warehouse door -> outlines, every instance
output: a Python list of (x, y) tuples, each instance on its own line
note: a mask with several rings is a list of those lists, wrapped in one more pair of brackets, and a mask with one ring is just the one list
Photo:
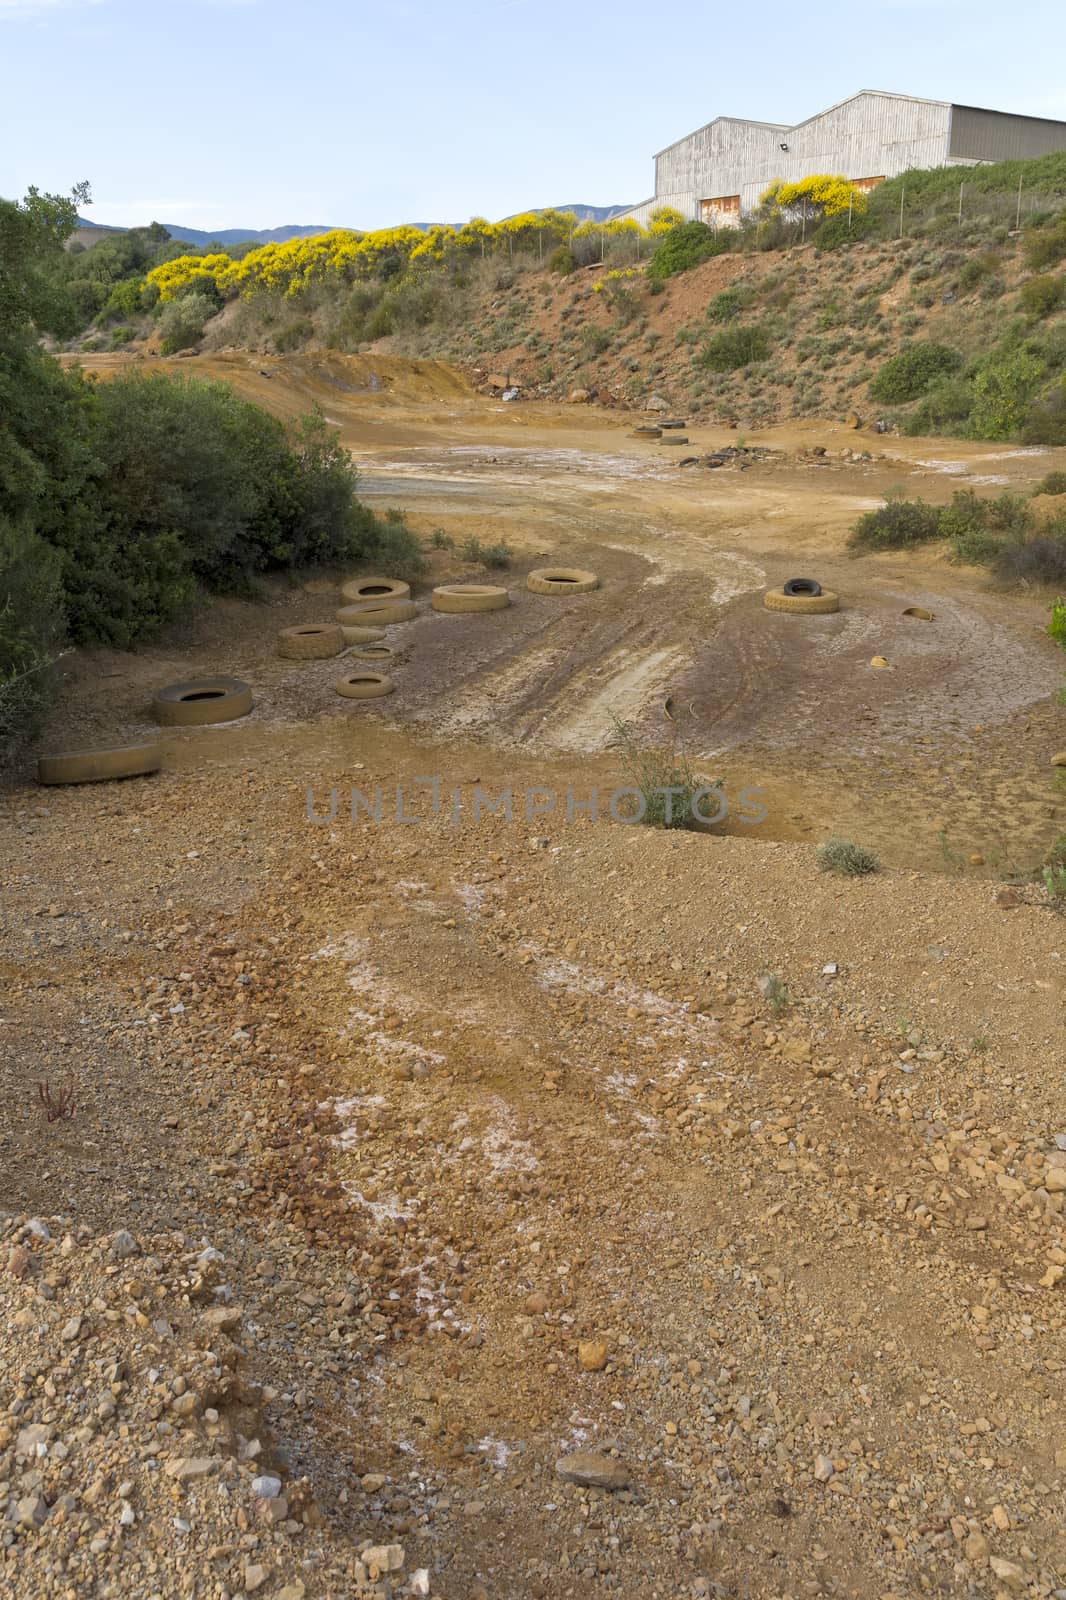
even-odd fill
[(700, 200), (700, 215), (703, 222), (711, 226), (738, 226), (740, 219), (740, 196), (737, 194)]

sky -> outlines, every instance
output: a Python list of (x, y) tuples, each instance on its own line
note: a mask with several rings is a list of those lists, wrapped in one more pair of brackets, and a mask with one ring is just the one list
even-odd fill
[(634, 204), (652, 195), (654, 152), (720, 114), (786, 123), (798, 121), (865, 87), (1066, 119), (1066, 5), (1056, 0), (840, 0), (765, 0), (748, 5), (642, 0), (233, 0), (0, 0), (0, 195), (16, 197), (31, 185), (55, 193), (89, 179), (95, 221), (130, 226), (156, 220), (206, 228), (325, 224), (368, 229), (406, 222), (457, 221), (558, 204)]

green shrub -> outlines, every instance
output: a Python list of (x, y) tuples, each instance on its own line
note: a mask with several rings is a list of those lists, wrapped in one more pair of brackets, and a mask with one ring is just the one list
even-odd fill
[(1028, 348), (1018, 347), (996, 353), (980, 366), (974, 376), (975, 399), (970, 418), (970, 431), (975, 438), (990, 440), (1006, 440), (1016, 434), (1028, 416), (1030, 396), (1046, 370), (1043, 361)]
[(754, 292), (748, 285), (736, 284), (716, 294), (709, 302), (706, 309), (706, 316), (709, 321), (720, 324), (732, 321), (749, 306), (755, 297)]
[(997, 577), (1008, 583), (1038, 584), (1066, 588), (1066, 526), (1060, 523), (1028, 538), (1004, 544), (997, 557), (995, 569)]
[(821, 844), (816, 855), (820, 871), (850, 876), (860, 876), (880, 871), (880, 861), (873, 852), (848, 840), (833, 838)]
[(933, 342), (919, 342), (902, 351), (883, 365), (870, 386), (870, 393), (874, 398), (891, 404), (904, 403), (920, 398), (937, 380), (957, 371), (962, 363), (962, 356), (952, 348)]
[(1034, 445), (1066, 445), (1066, 388), (1060, 386), (1057, 390), (1030, 409), (1022, 426), (1021, 437), (1023, 443)]
[[(711, 795), (702, 791), (721, 791), (721, 779), (709, 780), (697, 774), (683, 747), (644, 747), (639, 744), (635, 725), (617, 718), (613, 718), (615, 739), (624, 754), (626, 785), (640, 793), (643, 809), (639, 821), (646, 826), (668, 829), (690, 829), (698, 825), (697, 817), (707, 822), (718, 820), (721, 804), (718, 794)], [(636, 818), (638, 810), (635, 798), (629, 815)]]
[(33, 529), (29, 521), (13, 522), (0, 514), (0, 752), (12, 752), (24, 737), (37, 730), (50, 684), (50, 670), (63, 630), (64, 621), (59, 582), (59, 557)]
[(161, 337), (161, 353), (169, 355), (198, 344), (203, 335), (206, 322), (218, 311), (215, 303), (204, 294), (188, 293), (167, 303), (160, 313), (158, 326)]
[(1022, 308), (1028, 317), (1034, 321), (1041, 320), (1060, 308), (1066, 295), (1066, 282), (1062, 277), (1046, 274), (1033, 277), (1022, 285), (1019, 298)]
[(665, 235), (648, 263), (647, 276), (653, 280), (661, 280), (690, 269), (711, 257), (728, 252), (731, 247), (731, 229), (714, 230), (702, 222), (692, 221), (675, 226)]
[(550, 255), (547, 262), (548, 270), (562, 276), (570, 276), (576, 269), (577, 264), (572, 250), (567, 244), (560, 244)]
[(870, 230), (870, 224), (866, 216), (854, 215), (850, 217), (845, 210), (826, 218), (818, 228), (813, 238), (814, 246), (820, 251), (829, 251), (857, 241), (867, 236)]
[(961, 377), (944, 380), (934, 385), (905, 420), (902, 430), (908, 435), (947, 434), (964, 432), (973, 407), (975, 395), (971, 382)]
[(462, 555), (466, 561), (476, 563), (486, 567), (500, 569), (510, 567), (512, 553), (505, 541), (490, 545), (485, 545), (475, 537), (469, 537), (462, 546)]
[(309, 317), (303, 316), (296, 318), (287, 324), (274, 335), (274, 348), (280, 353), (290, 352), (303, 346), (314, 334), (314, 325)]
[(958, 562), (980, 565), (995, 564), (1008, 540), (1026, 539), (1033, 530), (1033, 518), (1023, 497), (1006, 492), (994, 499), (983, 498), (969, 490), (956, 492), (950, 505), (940, 512), (940, 533), (951, 542), (953, 559)]
[(1037, 270), (1056, 265), (1066, 257), (1066, 215), (1049, 227), (1027, 233), (1024, 249), (1025, 258), (1029, 267)]
[(133, 340), (136, 336), (134, 329), (123, 324), (110, 329), (110, 349), (116, 350)]
[(855, 525), (848, 538), (848, 547), (854, 550), (871, 550), (905, 548), (940, 537), (940, 512), (937, 508), (919, 500), (909, 501), (902, 498), (890, 498), (885, 505), (864, 514)]
[(1061, 649), (1066, 650), (1066, 600), (1060, 598), (1052, 605), (1051, 617), (1046, 630), (1049, 637), (1057, 643)]
[(581, 338), (585, 357), (590, 358), (603, 354), (610, 348), (611, 340), (609, 332), (604, 328), (592, 325), (588, 325), (582, 329)]
[(771, 341), (768, 333), (761, 325), (754, 324), (724, 329), (708, 340), (697, 358), (700, 365), (710, 371), (721, 373), (738, 370), (754, 362), (767, 359), (771, 350)]
[(1066, 471), (1054, 471), (1045, 475), (1033, 488), (1031, 492), (1032, 497), (1043, 496), (1056, 496), (1066, 494)]

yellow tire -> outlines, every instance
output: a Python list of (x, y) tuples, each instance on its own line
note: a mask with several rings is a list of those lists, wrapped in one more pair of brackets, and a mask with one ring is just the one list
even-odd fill
[(198, 726), (228, 722), (246, 715), (252, 710), (253, 702), (251, 688), (241, 680), (228, 677), (216, 677), (182, 682), (165, 687), (156, 694), (152, 703), (152, 716), (162, 726)]
[(384, 627), (414, 619), (418, 614), (418, 606), (407, 598), (389, 601), (366, 601), (345, 606), (334, 615), (342, 626), (367, 626)]
[(813, 615), (834, 613), (839, 610), (839, 596), (833, 592), (823, 589), (819, 595), (786, 595), (781, 588), (765, 591), (763, 598), (764, 607), (771, 611)]
[(389, 646), (384, 644), (362, 644), (355, 647), (350, 653), (353, 658), (361, 660), (385, 662), (394, 660), (397, 652)]
[(381, 641), (386, 636), (384, 627), (349, 626), (339, 623), (347, 646), (354, 645), (369, 644)]
[(324, 659), (337, 655), (345, 648), (345, 640), (341, 627), (336, 624), (308, 624), (284, 629), (279, 632), (277, 642), (277, 652), (282, 657), (295, 660), (307, 660)]
[(382, 603), (386, 601), (410, 599), (410, 585), (404, 581), (378, 576), (369, 576), (346, 581), (340, 589), (345, 602), (354, 604), (366, 602)]
[(462, 613), (485, 612), (505, 608), (511, 603), (509, 592), (504, 588), (497, 586), (470, 584), (440, 585), (433, 590), (431, 600), (432, 609), (446, 613)]
[(395, 687), (393, 681), (385, 674), (368, 670), (348, 674), (335, 682), (335, 689), (338, 695), (346, 698), (363, 699), (381, 697), (392, 693)]
[(43, 756), (38, 759), (38, 780), (43, 785), (81, 784), (150, 774), (160, 770), (163, 755), (161, 742), (155, 740), (129, 746)]
[(595, 574), (587, 570), (558, 567), (548, 567), (534, 570), (527, 575), (526, 586), (530, 592), (541, 594), (578, 594), (590, 592), (598, 587), (599, 581)]

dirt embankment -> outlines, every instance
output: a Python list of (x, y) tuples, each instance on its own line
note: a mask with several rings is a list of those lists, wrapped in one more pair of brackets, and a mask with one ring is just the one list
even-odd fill
[[(0, 817), (2, 1013), (0, 1495), (4, 1579), (14, 1596), (256, 1594), (279, 1600), (418, 1595), (471, 1600), (803, 1595), (1053, 1594), (1064, 1586), (1066, 1291), (1063, 920), (1033, 885), (1003, 893), (1003, 873), (1039, 857), (1060, 829), (1048, 755), (1062, 744), (1058, 654), (1042, 634), (1043, 606), (929, 556), (849, 560), (843, 539), (858, 510), (904, 479), (934, 499), (990, 476), (1021, 488), (1055, 464), (1054, 455), (889, 442), (813, 425), (752, 436), (776, 454), (690, 469), (600, 409), (488, 404), (441, 369), (233, 357), (178, 364), (222, 376), (284, 416), (317, 399), (342, 428), (374, 505), (401, 505), (424, 534), (441, 529), (413, 621), (389, 629), (396, 693), (360, 704), (333, 693), (338, 661), (293, 663), (273, 653), (277, 627), (329, 617), (339, 597), (332, 577), (217, 606), (141, 653), (70, 656), (49, 746), (138, 736), (160, 683), (224, 670), (254, 684), (256, 709), (237, 725), (167, 732), (164, 773), (124, 784), (41, 791), (22, 773)], [(621, 715), (646, 745), (680, 736), (702, 770), (765, 790), (759, 827), (731, 815), (719, 836), (657, 833), (566, 808), (625, 779), (613, 721)], [(425, 604), (431, 581), (487, 575), (460, 554), (467, 535), (511, 544), (510, 607), (482, 616), (442, 616)], [(802, 571), (841, 593), (840, 613), (803, 619), (764, 611), (760, 590)], [(887, 870), (857, 882), (818, 873), (810, 843), (835, 830), (878, 849)], [(522, 574), (547, 558), (596, 570), (600, 588), (564, 599), (528, 593)], [(380, 823), (350, 811), (351, 790), (382, 794)], [(513, 810), (475, 816), (475, 787)], [(698, 427), (695, 453), (737, 435)]]

